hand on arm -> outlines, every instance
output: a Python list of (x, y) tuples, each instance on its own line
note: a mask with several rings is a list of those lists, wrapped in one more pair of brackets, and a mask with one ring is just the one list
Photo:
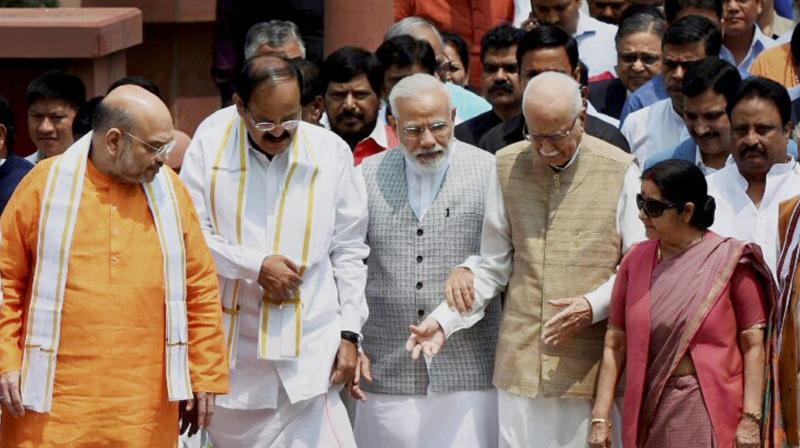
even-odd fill
[(474, 281), (474, 275), (471, 270), (463, 267), (457, 267), (450, 274), (445, 283), (445, 293), (449, 307), (461, 313), (466, 313), (471, 312), (475, 302)]

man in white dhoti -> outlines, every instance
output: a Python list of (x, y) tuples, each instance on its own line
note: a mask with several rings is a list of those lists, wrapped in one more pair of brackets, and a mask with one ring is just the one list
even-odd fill
[(218, 398), (214, 425), (209, 428), (210, 438), (217, 447), (288, 446), (296, 442), (305, 446), (355, 446), (352, 431), (336, 385), (351, 384), (357, 361), (361, 326), (368, 316), (364, 293), (368, 247), (364, 244), (367, 222), (367, 199), (363, 179), (353, 168), (352, 154), (346, 143), (330, 131), (301, 121), (299, 77), (290, 62), (269, 55), (249, 59), (237, 79), (234, 100), (238, 115), (231, 121), (208, 129), (196, 136), (187, 152), (181, 174), (193, 198), (220, 277), (231, 377), (230, 393)]
[[(480, 257), (477, 266), (471, 261), (454, 270), (445, 286), (449, 303), (463, 313), (447, 324), (429, 317), (414, 329), (409, 344), (415, 352), (430, 356), (447, 352), (446, 338), (483, 320), (486, 308), (501, 289), (507, 288), (496, 354), (493, 382), (498, 389), (500, 446), (585, 447), (598, 366), (602, 354), (605, 325), (616, 268), (624, 253), (635, 243), (645, 238), (635, 202), (640, 173), (631, 155), (582, 132), (585, 115), (579, 84), (570, 76), (547, 71), (528, 82), (523, 99), (523, 111), (529, 132), (524, 141), (509, 146), (497, 153), (497, 178), (489, 185), (482, 234)], [(443, 302), (434, 315), (449, 305)]]
[(404, 349), (409, 327), (430, 315), (446, 323), (458, 318), (456, 313), (444, 307), (435, 315), (431, 314), (444, 299), (444, 283), (452, 267), (480, 250), (480, 236), (488, 182), (494, 179), (494, 155), (454, 139), (453, 110), (445, 85), (431, 75), (416, 74), (398, 81), (389, 97), (401, 146), (366, 159), (362, 166), (368, 192), (370, 217), (367, 239), (371, 248), (366, 293), (371, 315), (364, 327), (364, 350), (372, 359), (372, 383), (362, 386), (369, 394), (368, 399), (358, 404), (355, 426), (356, 441), (362, 447), (494, 447), (497, 443), (497, 397), (491, 381), (501, 304), (496, 300), (487, 311), (487, 317), (473, 327), (452, 336), (446, 351), (430, 362), (409, 359)]

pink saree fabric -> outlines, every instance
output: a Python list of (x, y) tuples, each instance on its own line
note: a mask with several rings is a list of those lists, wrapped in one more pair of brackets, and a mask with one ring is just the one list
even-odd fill
[(670, 377), (665, 386), (653, 420), (650, 425), (644, 448), (662, 448), (666, 447), (699, 448), (715, 447), (715, 440), (709, 415), (706, 409), (698, 380), (695, 376), (688, 375), (677, 377)]
[(609, 324), (625, 330), (627, 335), (626, 386), (623, 409), (623, 443), (625, 447), (641, 446), (653, 422), (667, 382), (681, 358), (688, 352), (693, 359), (702, 394), (718, 446), (725, 447), (732, 445), (736, 427), (740, 418), (743, 395), (742, 357), (738, 344), (738, 332), (766, 320), (765, 290), (771, 291), (771, 277), (757, 246), (707, 232), (703, 241), (656, 266), (657, 241), (644, 242), (632, 249), (621, 264), (612, 296)]

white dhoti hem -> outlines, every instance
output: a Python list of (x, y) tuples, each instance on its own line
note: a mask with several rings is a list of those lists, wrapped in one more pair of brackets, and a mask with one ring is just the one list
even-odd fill
[(498, 430), (497, 395), (495, 389), (484, 391), (464, 391), (448, 393), (430, 393), (424, 396), (369, 394), (366, 402), (359, 402), (356, 410), (355, 435), (358, 447), (414, 448), (458, 447), (463, 448), (481, 447), (492, 448), (497, 446)]
[[(500, 447), (581, 448), (586, 448), (593, 404), (592, 400), (551, 398), (529, 398), (499, 390), (498, 395)], [(621, 437), (620, 428), (621, 418), (616, 402), (612, 409), (612, 448), (621, 447)]]
[(215, 448), (289, 447), (294, 448), (355, 448), (356, 444), (346, 410), (339, 396), (339, 388), (332, 388), (326, 393), (292, 405), (282, 387), (279, 392), (277, 409), (255, 410), (246, 410), (230, 409), (217, 406), (209, 430), (209, 436)]

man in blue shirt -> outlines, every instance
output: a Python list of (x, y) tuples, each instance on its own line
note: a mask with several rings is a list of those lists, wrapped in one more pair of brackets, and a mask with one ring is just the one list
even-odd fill
[(11, 109), (9, 103), (4, 97), (0, 96), (0, 212), (1, 214), (11, 196), (19, 183), (25, 175), (29, 171), (33, 168), (32, 164), (24, 159), (13, 154), (12, 149), (15, 137), (15, 131)]

